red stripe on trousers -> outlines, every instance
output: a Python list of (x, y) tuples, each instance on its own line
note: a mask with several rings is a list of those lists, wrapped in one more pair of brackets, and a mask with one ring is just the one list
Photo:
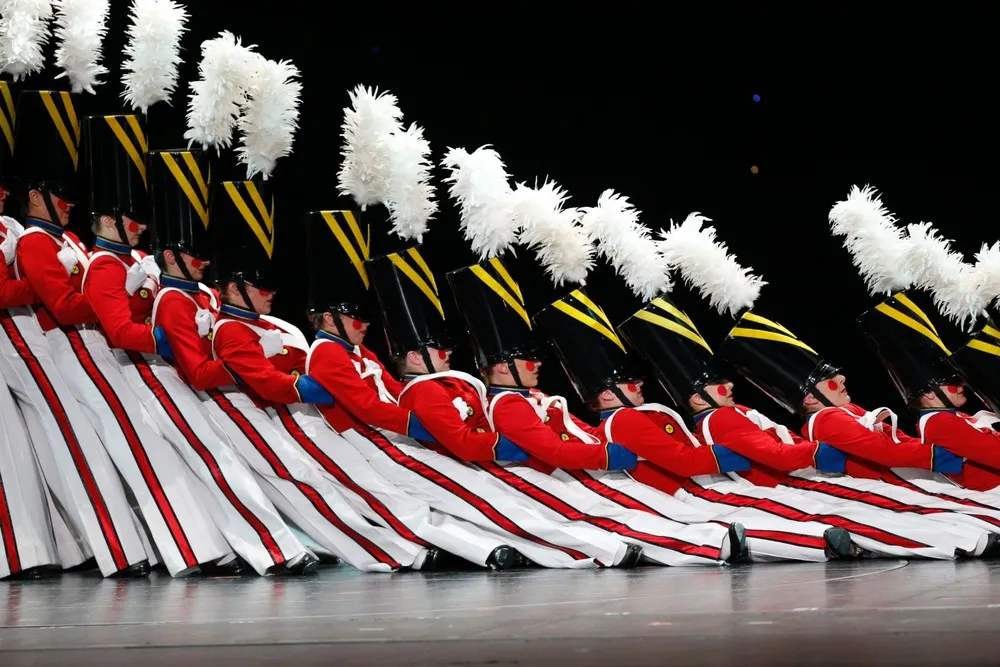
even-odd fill
[(279, 406), (276, 411), (282, 424), (299, 445), (330, 474), (342, 484), (356, 493), (365, 501), (368, 506), (387, 522), (389, 526), (402, 537), (421, 546), (428, 547), (433, 546), (420, 538), (396, 517), (392, 513), (378, 498), (359, 485), (325, 453), (317, 446), (294, 419), (287, 407)]
[(321, 515), (374, 558), (381, 563), (389, 565), (393, 569), (398, 569), (403, 566), (366, 537), (358, 533), (341, 519), (325, 501), (320, 493), (306, 483), (295, 479), (252, 424), (231, 402), (223, 393), (217, 390), (209, 390), (208, 394), (250, 441), (255, 448), (265, 459), (278, 477), (292, 483), (310, 502)]
[[(122, 544), (109, 511), (60, 399), (40, 363), (32, 351), (11, 317), (5, 311), (0, 314), (0, 324), (13, 344), (21, 359), (41, 393), (58, 427), (80, 477), (117, 570), (121, 571), (129, 566)], [(43, 406), (35, 406), (41, 411)], [(50, 442), (51, 447), (56, 445)]]
[(561, 551), (576, 560), (590, 560), (589, 556), (573, 549), (553, 544), (526, 531), (504, 515), (484, 499), (477, 496), (430, 466), (407, 455), (376, 430), (364, 424), (357, 423), (355, 430), (381, 450), (395, 462), (434, 484), (453, 494), (473, 507), (502, 529), (517, 536), (533, 542), (541, 546)]
[[(591, 490), (616, 503), (629, 509), (644, 511), (664, 518), (682, 523), (687, 523), (665, 514), (643, 503), (623, 492), (608, 485), (584, 472), (578, 471), (567, 471), (571, 476)], [(785, 543), (792, 545), (825, 550), (826, 542), (824, 538), (780, 531), (750, 529), (745, 529), (747, 537)], [(719, 525), (728, 526), (738, 521), (713, 521)]]
[(93, 359), (79, 333), (73, 329), (65, 332), (78, 361), (110, 408), (127, 442), (144, 480), (151, 492), (155, 503), (167, 526), (168, 530), (180, 553), (186, 566), (191, 569), (199, 564), (192, 548), (151, 463), (129, 417), (120, 400)]
[(11, 574), (19, 573), (21, 568), (12, 519), (8, 507), (4, 485), (2, 480), (0, 480), (0, 532), (3, 536), (7, 563)]
[(892, 511), (916, 513), (921, 515), (942, 514), (964, 514), (974, 517), (992, 525), (1000, 527), (1000, 519), (978, 514), (974, 514), (939, 508), (928, 508), (908, 504), (870, 492), (865, 492), (829, 483), (810, 481), (796, 478), (783, 480), (782, 483), (796, 488), (811, 490), (837, 497), (858, 501)]
[(153, 372), (149, 365), (139, 353), (129, 352), (129, 356), (147, 387), (151, 390), (188, 444), (208, 468), (214, 481), (230, 503), (255, 532), (275, 565), (280, 565), (286, 560), (277, 543), (267, 528), (253, 512), (245, 506), (235, 493), (220, 469), (216, 460), (191, 427), (172, 398)]
[(752, 507), (787, 519), (799, 521), (819, 521), (880, 542), (884, 544), (910, 549), (928, 548), (928, 545), (888, 532), (876, 527), (853, 521), (837, 515), (827, 514), (807, 514), (795, 508), (770, 500), (742, 496), (730, 493), (721, 493), (698, 485), (688, 480), (683, 489), (691, 494), (711, 502), (737, 507)]
[(585, 514), (558, 498), (521, 477), (494, 463), (482, 463), (478, 466), (499, 480), (520, 491), (571, 521), (578, 521), (590, 524), (613, 533), (686, 554), (716, 560), (720, 560), (721, 548), (704, 545), (697, 545), (675, 538), (650, 534), (635, 530), (622, 523), (612, 519)]
[(964, 505), (993, 511), (997, 511), (999, 508), (970, 499), (957, 497), (942, 493), (932, 492), (922, 488), (903, 478), (890, 469), (889, 474), (892, 478), (886, 480), (888, 483), (926, 495)]

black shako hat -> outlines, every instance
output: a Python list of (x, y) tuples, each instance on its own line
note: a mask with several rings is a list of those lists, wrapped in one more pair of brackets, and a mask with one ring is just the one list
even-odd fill
[(151, 205), (150, 231), (153, 252), (169, 250), (184, 252), (200, 259), (208, 259), (213, 255), (209, 225), (209, 194), (212, 188), (210, 157), (204, 150), (189, 150), (157, 150), (149, 152), (147, 173), (149, 178)]
[(115, 217), (127, 217), (143, 224), (148, 224), (150, 216), (150, 203), (148, 194), (146, 165), (147, 141), (142, 121), (137, 114), (118, 114), (120, 115), (88, 116), (84, 118), (83, 133), (85, 140), (85, 171), (89, 186), (91, 215), (107, 215)]
[(618, 325), (617, 329), (628, 345), (649, 364), (657, 380), (678, 406), (687, 407), (691, 395), (702, 392), (707, 385), (724, 383), (728, 379), (707, 343), (689, 316), (664, 296), (656, 298)]
[(210, 214), (212, 243), (215, 250), (216, 281), (221, 284), (233, 281), (239, 284), (248, 283), (258, 288), (271, 291), (278, 287), (277, 273), (273, 263), (275, 239), (275, 204), (273, 195), (265, 182), (252, 181), (223, 181), (213, 188)]
[(350, 210), (309, 211), (305, 215), (306, 246), (309, 270), (308, 310), (310, 314), (327, 312), (344, 314), (355, 319), (370, 322), (373, 318), (372, 296), (370, 291), (371, 281), (366, 264), (370, 257), (371, 237), (370, 229), (358, 211)]
[(79, 158), (80, 136), (81, 131), (76, 109), (79, 94), (63, 91), (25, 90), (18, 94), (13, 135), (13, 171), (18, 188), (25, 193), (32, 189), (51, 194), (74, 203), (79, 194), (76, 181)]

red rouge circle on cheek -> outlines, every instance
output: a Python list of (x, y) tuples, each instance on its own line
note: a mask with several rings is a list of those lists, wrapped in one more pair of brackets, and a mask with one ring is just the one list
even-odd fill
[(203, 264), (202, 260), (193, 258), (190, 262), (191, 266), (191, 267), (196, 269), (201, 268)]
[(134, 233), (139, 231), (139, 225), (137, 222), (133, 221), (129, 223), (128, 227), (128, 231)]
[(947, 384), (946, 389), (949, 393), (956, 394), (957, 394), (960, 388), (959, 386), (953, 385), (948, 385)]
[(57, 198), (56, 203), (57, 207), (62, 210), (69, 210), (69, 203), (63, 200)]
[(629, 383), (631, 384), (627, 384), (627, 389), (628, 391), (633, 393), (637, 391), (638, 391), (638, 385)]
[(728, 395), (728, 391), (727, 387), (723, 386), (719, 386), (717, 391), (718, 395), (722, 396), (726, 396)]
[(838, 389), (839, 385), (838, 381), (832, 380), (827, 381), (827, 386), (830, 391), (834, 391)]
[(531, 361), (526, 361), (525, 363), (525, 367), (527, 371), (534, 371), (536, 367), (536, 366), (535, 362)]
[(360, 330), (363, 328), (364, 324), (360, 321), (356, 320), (352, 320), (352, 328), (355, 330)]
[(447, 352), (444, 350), (438, 350), (437, 353), (439, 359), (444, 360), (447, 358)]

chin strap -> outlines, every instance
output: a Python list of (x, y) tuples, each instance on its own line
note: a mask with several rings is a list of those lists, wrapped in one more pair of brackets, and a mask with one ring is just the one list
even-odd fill
[(434, 368), (432, 360), (427, 346), (425, 345), (420, 348), (421, 355), (426, 367), (428, 373), (434, 373), (436, 372)]
[(198, 282), (193, 277), (187, 266), (186, 262), (183, 258), (180, 250), (175, 248), (173, 250), (175, 256), (176, 264), (177, 264), (184, 278), (193, 282)]
[(349, 341), (348, 335), (341, 319), (341, 313), (331, 312), (332, 318), (334, 322), (335, 327), (340, 338), (345, 341)]
[(708, 404), (710, 409), (716, 409), (721, 407), (711, 396), (705, 389), (703, 385), (697, 389), (696, 393), (702, 397)]
[(51, 194), (46, 190), (42, 195), (42, 196), (45, 207), (49, 215), (49, 221), (53, 224), (62, 226), (54, 205), (51, 199)]
[(516, 365), (516, 361), (512, 356), (507, 362), (509, 370), (513, 378), (516, 387), (525, 388), (518, 373)]
[(247, 292), (245, 287), (245, 283), (242, 278), (235, 281), (237, 285), (237, 289), (239, 293), (245, 302), (246, 308), (248, 311), (256, 313), (257, 312), (253, 306), (252, 302)]
[(123, 220), (123, 216), (119, 213), (114, 214), (115, 225), (116, 229), (119, 235), (120, 239), (123, 244), (131, 245), (127, 236)]
[(939, 399), (943, 403), (946, 408), (954, 410), (958, 409), (941, 389), (940, 386), (935, 386), (932, 391)]
[(609, 388), (622, 404), (625, 407), (629, 407), (633, 408), (637, 406), (627, 398), (620, 388), (615, 384)]

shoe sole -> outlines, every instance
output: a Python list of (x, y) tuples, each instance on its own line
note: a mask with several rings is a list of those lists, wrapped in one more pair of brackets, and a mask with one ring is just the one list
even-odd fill
[(849, 532), (842, 528), (829, 528), (824, 533), (824, 537), (827, 547), (827, 551), (839, 558), (846, 558), (851, 556), (853, 552), (853, 546)]
[(731, 564), (735, 563), (750, 562), (750, 552), (746, 540), (746, 529), (742, 524), (734, 523), (729, 525), (729, 533), (731, 554), (727, 560)]

